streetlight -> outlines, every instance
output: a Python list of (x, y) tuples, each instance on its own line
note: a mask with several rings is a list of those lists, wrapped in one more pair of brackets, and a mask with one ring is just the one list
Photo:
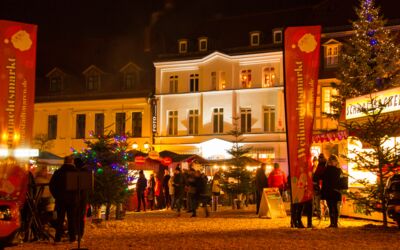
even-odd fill
[(145, 142), (143, 146), (146, 151), (148, 151), (150, 146), (148, 142)]

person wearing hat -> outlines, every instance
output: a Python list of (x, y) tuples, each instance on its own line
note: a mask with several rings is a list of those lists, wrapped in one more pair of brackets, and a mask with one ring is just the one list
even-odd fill
[(173, 178), (174, 193), (174, 197), (175, 201), (174, 201), (176, 209), (177, 209), (178, 216), (180, 216), (180, 212), (184, 193), (184, 184), (183, 177), (179, 165), (175, 168), (175, 172)]
[(138, 206), (136, 212), (140, 212), (141, 208), (141, 203), (143, 203), (143, 211), (146, 211), (145, 195), (145, 191), (147, 187), (147, 180), (144, 175), (143, 170), (140, 170), (139, 173), (139, 177), (136, 184), (136, 189), (138, 202)]

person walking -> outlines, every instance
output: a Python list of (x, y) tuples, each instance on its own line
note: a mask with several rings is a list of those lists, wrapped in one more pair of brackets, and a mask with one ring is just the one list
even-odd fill
[(180, 167), (179, 168), (179, 164), (175, 169), (175, 171), (173, 179), (174, 193), (174, 197), (175, 201), (174, 201), (177, 211), (177, 215), (179, 218), (184, 192), (184, 182)]
[(162, 185), (159, 177), (156, 175), (154, 179), (155, 181), (154, 192), (156, 209), (163, 209), (163, 200), (161, 198), (162, 189)]
[(164, 196), (164, 200), (165, 206), (167, 209), (171, 206), (171, 198), (169, 190), (169, 180), (171, 179), (170, 174), (168, 169), (165, 169), (164, 171), (164, 175), (162, 185), (163, 192)]
[(337, 228), (338, 226), (338, 216), (339, 218), (338, 202), (341, 201), (342, 197), (340, 190), (340, 178), (342, 171), (339, 165), (339, 161), (336, 155), (332, 154), (328, 159), (327, 163), (327, 167), (322, 175), (322, 179), (321, 198), (327, 201), (329, 211), (330, 221), (330, 226), (328, 227)]
[(268, 180), (265, 171), (266, 164), (264, 163), (262, 163), (259, 169), (257, 169), (255, 178), (256, 194), (256, 214), (260, 213), (259, 212), (260, 204), (262, 196), (263, 190), (264, 188), (268, 187)]
[(221, 179), (220, 173), (218, 172), (216, 172), (213, 177), (211, 184), (212, 200), (212, 211), (217, 211), (218, 205), (218, 199), (220, 195), (221, 187), (220, 183)]
[(274, 163), (274, 168), (271, 172), (268, 177), (268, 187), (278, 188), (281, 195), (281, 197), (283, 193), (286, 189), (287, 182), (287, 178), (285, 172), (280, 169), (280, 167), (279, 163)]
[(143, 211), (146, 211), (145, 192), (145, 191), (147, 187), (147, 180), (145, 177), (143, 170), (140, 170), (139, 173), (139, 177), (136, 184), (136, 191), (137, 195), (138, 205), (136, 212), (140, 212), (141, 208), (141, 204), (143, 204)]
[(187, 177), (186, 181), (187, 197), (187, 208), (188, 208), (187, 212), (193, 212), (193, 206), (191, 205), (195, 204), (193, 200), (196, 193), (196, 173), (194, 169), (192, 168), (190, 168)]
[(51, 193), (55, 199), (55, 206), (57, 214), (56, 227), (55, 242), (60, 242), (64, 231), (63, 229), (65, 214), (67, 214), (68, 227), (69, 241), (72, 242), (76, 241), (77, 225), (77, 203), (79, 202), (77, 196), (78, 196), (77, 191), (72, 191), (67, 189), (67, 173), (77, 172), (76, 168), (73, 164), (73, 158), (69, 156), (64, 158), (64, 163), (59, 169), (55, 171), (52, 177), (51, 177), (49, 185)]

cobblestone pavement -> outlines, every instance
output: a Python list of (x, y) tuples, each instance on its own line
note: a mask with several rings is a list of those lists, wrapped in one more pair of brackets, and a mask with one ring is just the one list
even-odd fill
[[(88, 248), (93, 250), (102, 249), (235, 249), (378, 249), (400, 249), (400, 230), (393, 225), (386, 229), (381, 228), (380, 223), (362, 220), (344, 218), (340, 219), (340, 228), (336, 229), (326, 228), (330, 222), (324, 220), (313, 229), (290, 229), (290, 218), (272, 219), (261, 219), (256, 216), (254, 206), (239, 210), (233, 210), (229, 208), (224, 208), (217, 212), (212, 212), (210, 218), (205, 218), (203, 210), (199, 209), (199, 217), (191, 218), (189, 213), (183, 213), (179, 218), (174, 211), (156, 211), (135, 213), (131, 212), (127, 214), (124, 220), (120, 221), (113, 220), (96, 224), (87, 222), (85, 234), (81, 247)], [(77, 247), (77, 243), (64, 242), (56, 245), (51, 242), (32, 242), (10, 247), (5, 249), (69, 249)]]

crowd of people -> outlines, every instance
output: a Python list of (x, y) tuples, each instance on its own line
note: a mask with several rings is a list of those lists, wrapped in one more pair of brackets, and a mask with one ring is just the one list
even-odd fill
[(136, 212), (146, 211), (146, 208), (151, 210), (156, 209), (176, 209), (178, 217), (179, 215), (180, 217), (181, 209), (185, 209), (188, 212), (192, 213), (192, 217), (196, 217), (197, 215), (196, 211), (200, 204), (201, 204), (205, 211), (206, 217), (209, 217), (208, 205), (212, 199), (216, 210), (219, 195), (221, 190), (219, 181), (220, 177), (219, 173), (215, 174), (210, 184), (207, 177), (207, 176), (202, 172), (191, 167), (183, 172), (180, 166), (177, 166), (172, 176), (167, 168), (162, 176), (151, 174), (149, 180), (146, 179), (143, 170), (139, 170), (139, 177), (136, 183), (137, 207)]
[[(171, 173), (167, 168), (162, 172), (151, 174), (148, 180), (141, 169), (136, 184), (137, 212), (156, 209), (172, 209), (176, 211), (177, 216), (181, 216), (181, 211), (184, 210), (191, 213), (191, 217), (198, 217), (197, 211), (200, 205), (203, 207), (205, 216), (209, 216), (208, 206), (211, 205), (213, 211), (217, 211), (219, 200), (222, 190), (222, 176), (218, 171), (209, 179), (204, 173), (191, 167), (183, 171), (179, 165)], [(44, 189), (39, 206), (41, 210), (48, 211), (52, 210), (50, 200), (54, 197), (57, 218), (54, 225), (56, 229), (55, 241), (59, 242), (67, 230), (69, 241), (73, 242), (83, 237), (85, 224), (85, 216), (87, 212), (87, 194), (85, 190), (78, 191), (69, 187), (66, 182), (68, 173), (84, 172), (88, 171), (81, 160), (66, 156), (63, 164), (52, 176), (49, 183), (49, 189)], [(339, 213), (338, 204), (341, 200), (341, 182), (342, 170), (340, 169), (338, 157), (332, 154), (327, 160), (323, 154), (313, 158), (313, 181), (314, 193), (313, 200), (298, 204), (292, 204), (291, 211), (291, 223), (293, 227), (304, 228), (301, 218), (304, 212), (307, 216), (307, 227), (312, 227), (312, 216), (321, 217), (320, 201), (325, 199), (329, 210), (330, 222), (330, 227), (338, 228), (338, 221)], [(259, 213), (263, 189), (267, 187), (278, 188), (281, 195), (285, 196), (290, 189), (290, 183), (287, 176), (278, 163), (274, 163), (272, 172), (266, 175), (266, 164), (262, 163), (256, 172), (254, 181), (255, 193), (256, 213)], [(37, 171), (35, 179), (38, 184), (49, 182), (47, 171)], [(65, 231), (65, 214), (67, 218), (68, 229)]]

